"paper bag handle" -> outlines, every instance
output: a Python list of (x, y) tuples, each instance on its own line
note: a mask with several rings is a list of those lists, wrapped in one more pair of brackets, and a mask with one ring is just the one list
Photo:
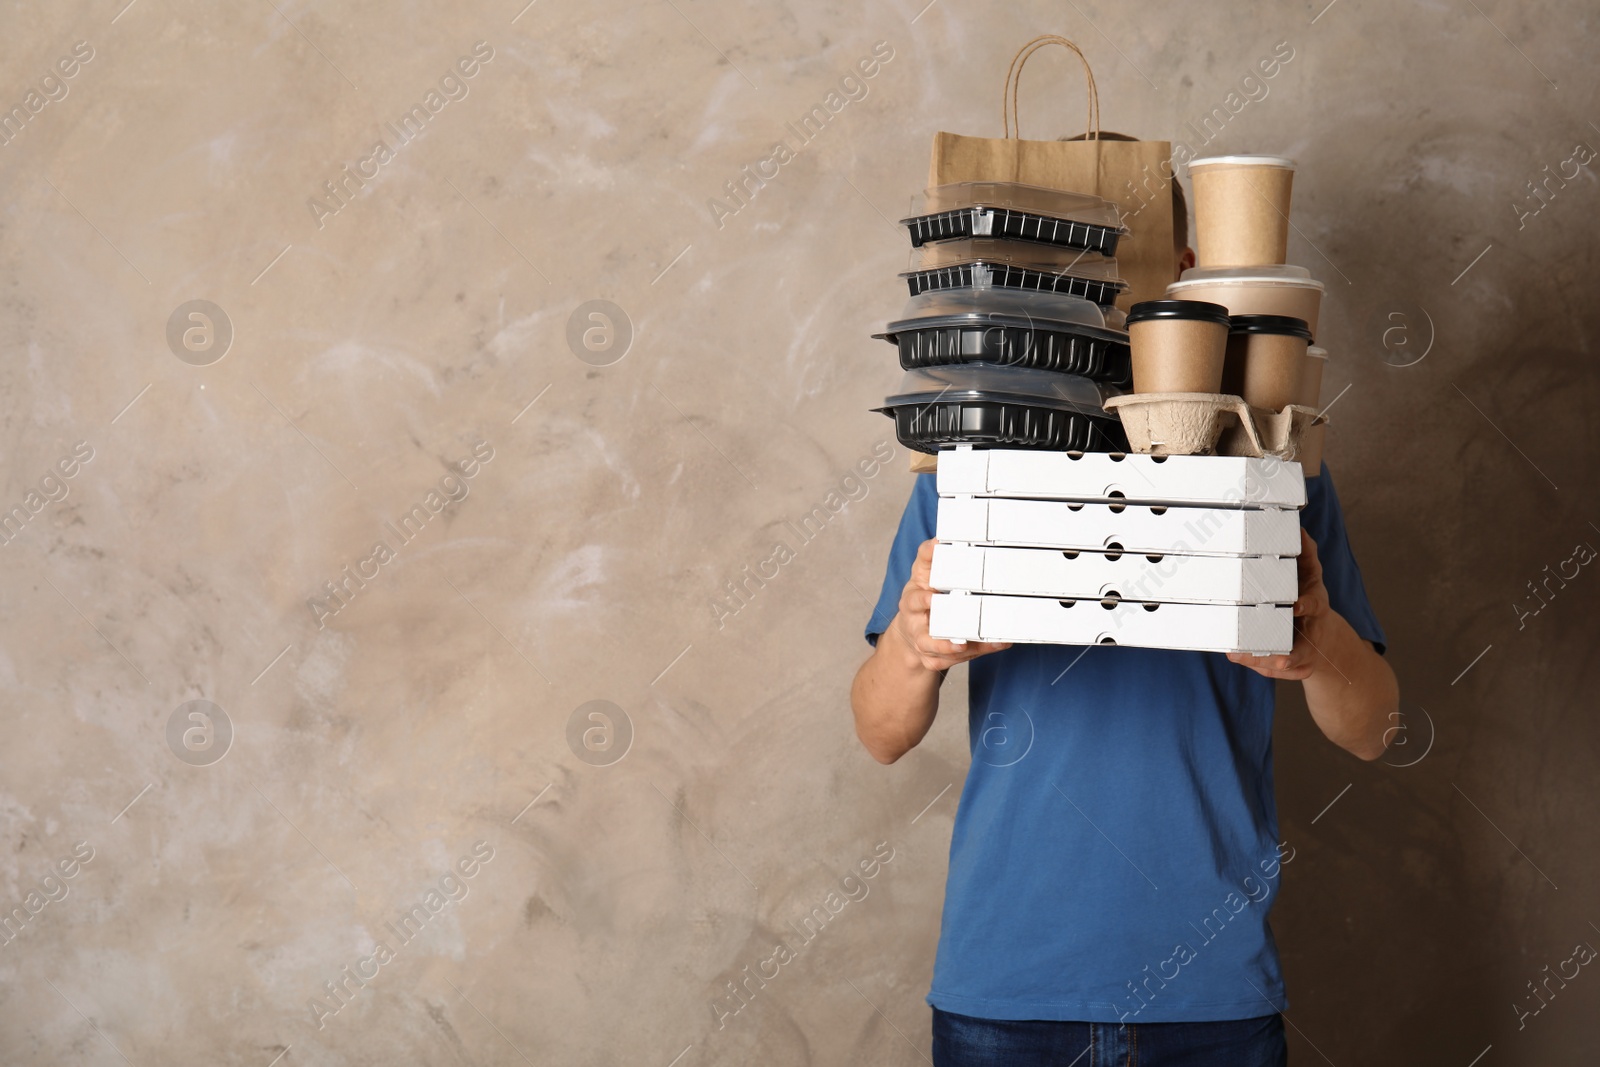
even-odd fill
[(1079, 47), (1074, 42), (1060, 35), (1048, 34), (1038, 36), (1023, 46), (1013, 58), (1003, 92), (1003, 112), (1004, 136), (1020, 138), (1020, 119), (1017, 100), (1023, 66), (1035, 51), (1052, 44), (1061, 45), (1076, 55), (1083, 65), (1085, 75), (1088, 106), (1088, 139), (1098, 140), (1100, 131), (1099, 99), (1096, 85), (1089, 63)]

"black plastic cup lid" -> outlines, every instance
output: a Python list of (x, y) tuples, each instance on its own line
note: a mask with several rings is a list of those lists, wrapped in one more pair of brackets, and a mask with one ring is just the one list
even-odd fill
[(1230, 325), (1230, 333), (1248, 333), (1287, 335), (1303, 338), (1309, 342), (1313, 337), (1306, 320), (1294, 317), (1271, 315), (1241, 315), (1232, 317)]
[(1225, 306), (1209, 302), (1172, 299), (1160, 299), (1134, 303), (1126, 315), (1126, 324), (1130, 326), (1140, 322), (1162, 320), (1180, 320), (1212, 322), (1227, 326), (1230, 322), (1228, 310)]

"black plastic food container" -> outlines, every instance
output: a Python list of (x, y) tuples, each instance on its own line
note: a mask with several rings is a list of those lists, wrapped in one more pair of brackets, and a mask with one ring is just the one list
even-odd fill
[(887, 398), (883, 407), (875, 409), (895, 419), (897, 440), (908, 449), (929, 453), (959, 445), (1068, 451), (1121, 452), (1129, 450), (1119, 419), (1103, 410), (1102, 396), (1119, 394), (1120, 390), (1102, 389), (1087, 378), (1048, 371), (980, 364), (963, 365), (907, 371), (898, 392)]
[(886, 332), (873, 335), (897, 345), (901, 367), (906, 370), (955, 364), (982, 363), (1023, 367), (1082, 375), (1110, 385), (1131, 386), (1131, 371), (1128, 335), (1123, 331), (1106, 328), (1101, 310), (1085, 298), (993, 288), (984, 289), (958, 288), (930, 292), (911, 298), (901, 319), (889, 324)]
[(912, 297), (931, 291), (965, 287), (1045, 292), (1084, 298), (1097, 305), (1110, 305), (1128, 285), (1117, 274), (1116, 260), (1088, 253), (1026, 242), (977, 238), (933, 243), (913, 251), (910, 271), (903, 274)]
[(1083, 297), (1099, 305), (1110, 305), (1126, 287), (1124, 283), (1114, 283), (999, 264), (975, 262), (968, 264), (905, 273), (909, 291), (912, 296), (935, 290), (986, 285)]
[(907, 227), (913, 246), (919, 247), (928, 242), (975, 237), (992, 237), (1034, 242), (1113, 256), (1120, 238), (1126, 234), (1117, 205), (1100, 197), (1008, 182), (962, 182), (931, 188), (913, 200), (910, 217), (900, 220)]

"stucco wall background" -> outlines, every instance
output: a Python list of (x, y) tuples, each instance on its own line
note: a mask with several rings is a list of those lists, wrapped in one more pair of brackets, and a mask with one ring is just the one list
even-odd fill
[[(948, 837), (967, 757), (961, 670), (928, 741), (890, 769), (874, 764), (852, 738), (847, 690), (910, 475), (877, 404), (899, 375), (889, 347), (868, 337), (901, 308), (907, 241), (893, 222), (922, 183), (935, 130), (999, 135), (1000, 83), (1013, 50), (1039, 31), (1074, 37), (1095, 63), (1107, 127), (1217, 151), (1276, 151), (1299, 159), (1291, 258), (1325, 280), (1332, 465), (1405, 699), (1402, 744), (1365, 766), (1324, 742), (1290, 689), (1280, 699), (1276, 769), (1284, 840), (1296, 850), (1273, 921), (1289, 974), (1294, 1063), (1590, 1063), (1600, 982), (1586, 967), (1535, 1015), (1529, 988), (1585, 942), (1597, 944), (1595, 575), (1574, 546), (1600, 544), (1593, 348), (1597, 187), (1590, 166), (1535, 200), (1527, 187), (1599, 141), (1594, 12), (1583, 3), (1425, 2), (748, 5), (709, 0), (632, 4), (100, 1), (7, 5), (0, 34), (0, 104), (47, 99), (0, 151), (4, 506), (30, 515), (0, 549), (0, 667), (8, 726), (0, 753), (0, 906), (28, 915), (0, 950), (0, 1060), (8, 1064), (921, 1064)], [(708, 205), (878, 47), (879, 71), (737, 212)], [(1050, 137), (1082, 128), (1081, 86), (1064, 53), (1039, 55), (1023, 82), (1023, 133)], [(727, 988), (832, 892), (838, 914), (736, 1015)], [(383, 136), (394, 154), (342, 205), (323, 191)], [(443, 101), (422, 136), (402, 146), (385, 129), (433, 89)], [(1241, 81), (1283, 41), (1294, 54), (1261, 93)], [(1220, 106), (1229, 119), (1208, 145), (1185, 127)], [(376, 576), (313, 609), (347, 567)], [(192, 300), (211, 301), (211, 336), (184, 317)], [(481, 41), (473, 76), (441, 81)], [(80, 41), (93, 56), (47, 84)], [(414, 938), (390, 926), (419, 904)]]

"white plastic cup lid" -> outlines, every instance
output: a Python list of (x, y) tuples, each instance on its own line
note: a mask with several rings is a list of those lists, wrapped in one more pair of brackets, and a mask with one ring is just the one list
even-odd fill
[(1279, 285), (1324, 290), (1324, 283), (1311, 277), (1307, 268), (1290, 265), (1260, 265), (1244, 267), (1191, 268), (1183, 272), (1178, 280), (1169, 284), (1169, 293), (1186, 288), (1224, 284), (1246, 284), (1254, 286)]
[(1326, 349), (1316, 346), (1309, 346), (1307, 350), (1307, 355), (1311, 357), (1326, 360), (1328, 359), (1328, 353)]
[(1215, 165), (1242, 166), (1267, 166), (1295, 171), (1297, 165), (1293, 159), (1281, 156), (1250, 154), (1240, 154), (1200, 158), (1190, 161), (1188, 165), (1190, 170), (1201, 167)]

